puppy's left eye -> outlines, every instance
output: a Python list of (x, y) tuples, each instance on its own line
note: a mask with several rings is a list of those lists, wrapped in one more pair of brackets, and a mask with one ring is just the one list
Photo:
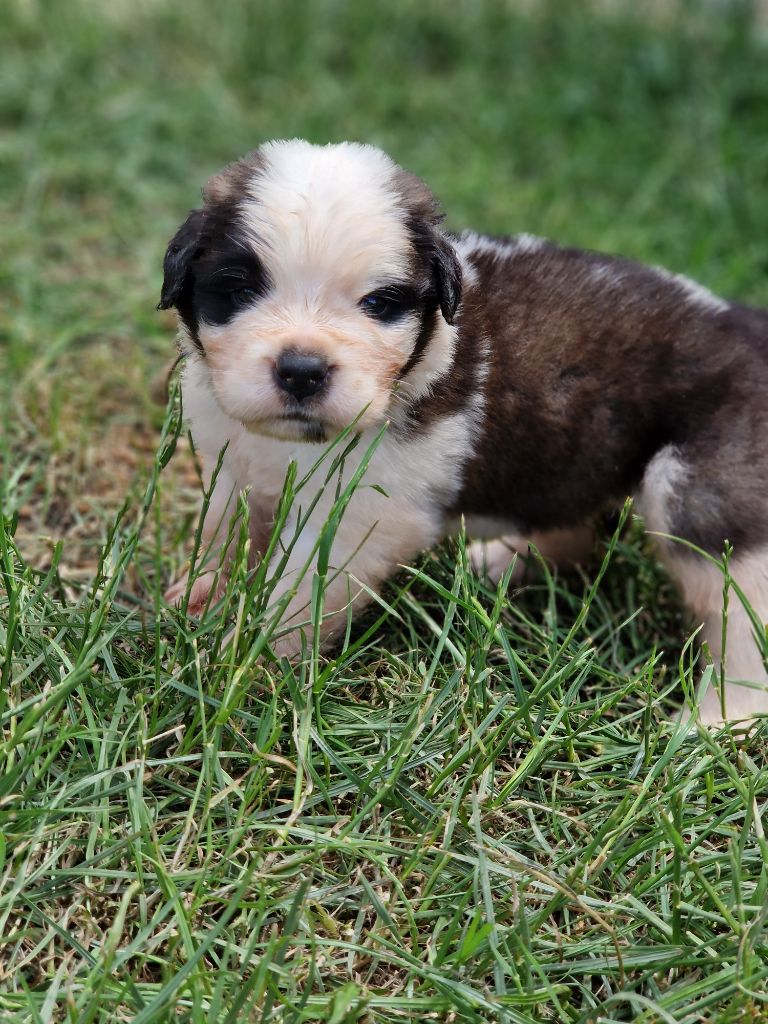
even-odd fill
[(362, 298), (359, 303), (360, 308), (372, 318), (384, 323), (391, 323), (401, 319), (413, 311), (418, 303), (418, 298), (412, 290), (405, 288), (390, 287), (373, 291)]

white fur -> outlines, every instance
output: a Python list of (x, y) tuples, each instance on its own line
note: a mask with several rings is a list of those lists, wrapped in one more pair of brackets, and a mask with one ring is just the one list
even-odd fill
[(506, 259), (516, 254), (524, 254), (538, 252), (548, 244), (546, 240), (533, 235), (524, 233), (506, 238), (491, 238), (480, 235), (472, 231), (463, 231), (457, 240), (456, 247), (460, 257), (472, 263), (472, 254), (481, 253), (497, 259)]
[[(422, 359), (404, 379), (394, 384), (393, 373), (406, 361), (416, 336), (412, 319), (384, 326), (372, 322), (359, 310), (359, 298), (383, 283), (407, 279), (410, 243), (400, 197), (393, 185), (394, 164), (378, 149), (350, 144), (322, 148), (297, 141), (263, 146), (262, 163), (240, 205), (250, 244), (268, 269), (272, 287), (265, 297), (219, 328), (203, 324), (199, 333), (207, 357), (192, 354), (184, 378), (185, 405), (194, 438), (209, 464), (226, 445), (221, 488), (253, 489), (252, 510), (275, 507), (290, 460), (297, 461), (299, 478), (307, 474), (323, 449), (290, 437), (291, 426), (279, 427), (289, 435), (274, 435), (282, 401), (270, 372), (276, 353), (291, 345), (327, 352), (335, 367), (329, 390), (318, 410), (325, 424), (340, 430), (368, 405), (360, 424), (364, 428), (354, 456), (344, 465), (345, 478), (355, 469), (385, 417), (398, 422), (405, 402), (426, 394), (452, 363), (457, 332), (440, 318)], [(325, 592), (326, 607), (331, 614), (340, 611), (360, 588), (351, 578), (375, 588), (397, 565), (434, 543), (444, 529), (437, 506), (455, 495), (460, 485), (457, 467), (464, 463), (485, 398), (479, 390), (462, 413), (441, 418), (415, 439), (386, 434), (345, 514), (333, 545), (334, 568), (343, 571)], [(286, 619), (294, 625), (307, 609), (313, 569), (299, 581), (328, 516), (336, 489), (332, 484), (325, 489), (290, 556), (276, 590), (277, 598), (296, 588)], [(321, 471), (298, 502), (306, 508), (325, 476)], [(228, 507), (217, 486), (212, 509)], [(288, 543), (296, 525), (290, 521), (283, 543)], [(212, 524), (212, 544), (223, 539)]]
[[(725, 661), (726, 684), (724, 702), (726, 719), (746, 719), (757, 713), (768, 712), (768, 679), (761, 645), (756, 641), (753, 625), (745, 608), (734, 589), (730, 589), (728, 598)], [(718, 566), (679, 543), (660, 539), (658, 546), (662, 558), (681, 588), (686, 604), (703, 626), (702, 635), (715, 661), (717, 678), (723, 658), (722, 643), (725, 575)], [(671, 512), (680, 501), (680, 485), (690, 478), (690, 471), (674, 447), (662, 449), (648, 465), (637, 504), (648, 529), (663, 534), (670, 534)], [(768, 620), (768, 548), (732, 560), (728, 573), (743, 593), (764, 628)], [(721, 697), (711, 685), (704, 695), (699, 710), (702, 722), (710, 724), (723, 720)], [(738, 685), (748, 681), (752, 686)]]
[(624, 276), (621, 270), (615, 265), (611, 263), (594, 263), (589, 266), (589, 278), (592, 283), (609, 287), (620, 286)]
[(531, 253), (538, 252), (548, 244), (547, 240), (537, 236), (527, 233), (521, 233), (514, 236), (510, 239), (511, 247), (516, 253)]
[(257, 253), (265, 259), (282, 302), (290, 302), (294, 296), (300, 305), (321, 299), (326, 291), (334, 293), (352, 280), (370, 290), (381, 277), (402, 275), (408, 237), (397, 193), (392, 187), (393, 161), (375, 147), (346, 143), (319, 148), (301, 140), (266, 144), (260, 151), (266, 162), (265, 172), (254, 177), (241, 207)]
[[(702, 285), (683, 275), (673, 273), (661, 267), (656, 266), (649, 268), (666, 282), (676, 285), (680, 291), (683, 299), (707, 312), (716, 313), (726, 310), (729, 306), (728, 302), (715, 295)], [(591, 282), (609, 287), (620, 287), (624, 283), (625, 273), (621, 266), (609, 262), (592, 264), (588, 269)]]
[(480, 279), (475, 265), (464, 251), (457, 248), (457, 254), (462, 272), (463, 289), (467, 289), (477, 287), (480, 282)]
[[(362, 412), (361, 427), (377, 425), (391, 414), (393, 384), (411, 352), (419, 328), (415, 315), (384, 325), (371, 320), (359, 306), (360, 298), (376, 288), (410, 279), (410, 237), (391, 159), (372, 147), (346, 143), (322, 148), (298, 140), (265, 145), (260, 152), (262, 160), (238, 206), (248, 242), (267, 269), (272, 286), (266, 295), (221, 326), (201, 323), (199, 334), (211, 372), (211, 384), (222, 411), (256, 432), (288, 438), (301, 437), (301, 427), (283, 418), (283, 398), (273, 379), (276, 356), (289, 347), (325, 354), (334, 368), (322, 403), (321, 420), (330, 431), (343, 428)], [(452, 361), (457, 332), (441, 318), (427, 351), (402, 384), (410, 399), (424, 395)], [(188, 338), (186, 351), (195, 350)]]
[(704, 286), (682, 274), (676, 274), (658, 266), (653, 268), (659, 276), (679, 287), (685, 297), (691, 304), (711, 313), (723, 312), (729, 308), (729, 302), (717, 296)]
[[(333, 569), (343, 570), (336, 581), (329, 586), (325, 595), (326, 613), (331, 616), (345, 609), (351, 597), (361, 603), (368, 598), (356, 581), (375, 589), (398, 564), (410, 561), (418, 552), (435, 543), (445, 530), (439, 507), (457, 494), (462, 482), (456, 467), (462, 464), (470, 448), (475, 414), (472, 409), (440, 419), (412, 441), (387, 433), (374, 453), (365, 475), (341, 521), (333, 548)], [(186, 413), (196, 443), (210, 465), (226, 445), (222, 471), (211, 505), (219, 522), (234, 480), (236, 491), (257, 487), (260, 506), (275, 507), (290, 461), (297, 461), (299, 478), (308, 473), (322, 451), (318, 446), (255, 435), (222, 412), (213, 394), (208, 368), (202, 359), (193, 359), (186, 366), (183, 381)], [(276, 589), (276, 600), (299, 584), (284, 621), (294, 626), (305, 620), (311, 591), (312, 565), (302, 581), (297, 580), (328, 517), (337, 487), (333, 481), (323, 492), (292, 553)], [(364, 431), (356, 449), (343, 468), (342, 483), (350, 477), (374, 439), (375, 430)], [(322, 486), (325, 474), (322, 470), (300, 495), (298, 504), (306, 508)], [(284, 543), (290, 541), (296, 525), (293, 517), (285, 530)], [(292, 651), (296, 638), (286, 638), (284, 650)]]
[[(422, 358), (404, 379), (399, 379), (418, 335), (418, 323), (413, 315), (390, 323), (376, 322), (360, 308), (360, 298), (378, 287), (410, 280), (410, 234), (393, 162), (376, 148), (351, 144), (319, 147), (296, 141), (264, 145), (239, 207), (247, 241), (266, 268), (271, 283), (267, 294), (221, 325), (199, 324), (204, 358), (186, 338), (188, 360), (183, 379), (185, 409), (194, 438), (209, 473), (226, 448), (205, 526), (205, 542), (228, 561), (221, 547), (238, 492), (249, 489), (253, 533), (262, 538), (267, 531), (291, 461), (298, 463), (298, 478), (304, 477), (322, 454), (322, 447), (304, 442), (300, 426), (285, 420), (283, 397), (272, 373), (277, 356), (288, 347), (325, 354), (332, 369), (328, 385), (311, 408), (330, 439), (359, 415), (360, 444), (341, 470), (345, 481), (356, 468), (385, 420), (402, 421), (406, 402), (427, 394), (453, 362), (457, 331), (440, 316)], [(434, 543), (444, 531), (441, 509), (459, 492), (461, 471), (485, 406), (482, 386), (461, 412), (439, 418), (413, 438), (407, 429), (386, 433), (343, 517), (333, 545), (333, 567), (339, 574), (325, 592), (328, 613), (339, 612), (363, 585), (374, 588), (400, 563)], [(337, 488), (333, 482), (322, 490), (326, 470), (319, 471), (297, 503), (306, 509), (317, 492), (323, 491), (276, 585), (276, 599), (295, 590), (285, 619), (294, 624), (307, 609), (312, 576), (312, 551), (327, 520)], [(195, 583), (194, 608), (204, 605), (212, 573)], [(296, 526), (293, 520), (286, 527), (283, 545), (288, 545)], [(177, 598), (183, 583), (169, 592)], [(286, 649), (297, 643), (295, 632)], [(215, 188), (227, 188), (221, 177)]]
[[(428, 395), (434, 384), (445, 374), (452, 364), (455, 349), (457, 333), (456, 328), (447, 324), (441, 320), (436, 329), (422, 358), (396, 388), (396, 395), (401, 391), (405, 392), (405, 397), (410, 401)], [(398, 402), (396, 397), (392, 404), (390, 415), (393, 420), (398, 418)]]
[(690, 470), (682, 460), (677, 449), (673, 446), (667, 446), (659, 451), (649, 462), (644, 475), (640, 492), (637, 499), (637, 506), (649, 530), (657, 531), (663, 533), (669, 532), (670, 511), (679, 500), (679, 487), (688, 478)]
[[(755, 714), (768, 712), (768, 675), (761, 647), (756, 641), (754, 626), (746, 609), (734, 589), (730, 587), (728, 596), (725, 661), (725, 717), (729, 719), (745, 719)], [(718, 567), (700, 558), (688, 559), (667, 555), (669, 567), (678, 580), (688, 605), (704, 625), (702, 638), (707, 644), (718, 668), (722, 663), (724, 573)], [(744, 559), (734, 559), (728, 567), (729, 575), (740, 589), (760, 622), (764, 634), (768, 616), (768, 548), (754, 552)], [(710, 685), (702, 700), (700, 711), (703, 722), (716, 722), (722, 718), (721, 698), (715, 687)], [(752, 686), (739, 685), (746, 682)]]

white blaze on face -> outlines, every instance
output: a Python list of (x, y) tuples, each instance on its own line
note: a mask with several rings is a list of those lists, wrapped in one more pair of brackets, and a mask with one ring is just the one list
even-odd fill
[[(384, 153), (372, 147), (349, 144), (320, 147), (299, 141), (269, 144), (261, 150), (266, 163), (266, 173), (252, 180), (242, 208), (247, 229), (251, 231), (255, 250), (269, 264), (279, 290), (285, 289), (286, 297), (299, 297), (298, 289), (323, 287), (360, 289), (375, 285), (378, 280), (402, 276), (410, 245), (402, 207), (392, 184), (396, 166)], [(296, 275), (307, 274), (305, 282)]]
[(413, 283), (412, 250), (404, 208), (392, 181), (397, 166), (383, 153), (371, 147), (349, 144), (321, 147), (296, 141), (267, 144), (261, 151), (264, 167), (255, 171), (239, 207), (241, 215), (238, 236), (261, 259), (271, 284), (265, 295), (249, 304), (222, 326), (201, 325), (200, 332), (217, 398), (224, 411), (255, 430), (295, 437), (300, 429), (294, 422), (278, 422), (284, 411), (284, 396), (274, 382), (273, 368), (280, 353), (290, 349), (324, 356), (331, 368), (326, 389), (312, 404), (312, 415), (327, 426), (343, 428), (368, 406), (360, 425), (371, 425), (384, 417), (394, 382), (412, 352), (419, 330), (419, 316), (414, 313), (392, 323), (376, 322), (358, 306), (362, 296), (389, 283)]

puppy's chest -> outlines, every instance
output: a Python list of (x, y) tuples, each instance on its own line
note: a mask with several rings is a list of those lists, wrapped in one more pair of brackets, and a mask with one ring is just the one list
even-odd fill
[(355, 477), (362, 464), (366, 464), (353, 498), (353, 505), (365, 503), (372, 516), (397, 516), (398, 507), (423, 509), (425, 513), (439, 517), (459, 493), (468, 441), (456, 423), (441, 423), (421, 436), (407, 440), (387, 434), (377, 442), (375, 433), (367, 432), (360, 436), (352, 449), (343, 454), (349, 442), (326, 451), (319, 445), (286, 442), (242, 433), (229, 440), (228, 455), (229, 468), (240, 489), (249, 488), (270, 503), (277, 503), (291, 462), (296, 463), (295, 478), (297, 483), (304, 481), (298, 499), (302, 505), (319, 494), (318, 513), (326, 512), (344, 487)]

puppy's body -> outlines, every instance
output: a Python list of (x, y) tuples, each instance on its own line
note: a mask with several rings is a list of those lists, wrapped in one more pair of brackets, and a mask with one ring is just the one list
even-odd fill
[[(163, 304), (179, 307), (188, 359), (183, 382), (185, 408), (195, 440), (210, 468), (228, 445), (207, 522), (214, 545), (240, 491), (249, 487), (254, 536), (265, 535), (291, 459), (306, 473), (319, 455), (316, 442), (329, 439), (360, 414), (362, 456), (386, 419), (390, 425), (373, 456), (363, 484), (354, 496), (336, 537), (333, 562), (341, 571), (325, 595), (329, 622), (363, 587), (374, 589), (397, 567), (452, 529), (462, 514), (475, 534), (513, 536), (491, 543), (485, 552), (491, 574), (501, 573), (513, 549), (533, 537), (544, 554), (566, 554), (570, 536), (583, 544), (585, 524), (603, 509), (635, 493), (649, 529), (679, 536), (718, 556), (726, 539), (735, 545), (731, 571), (764, 623), (768, 611), (768, 314), (727, 303), (686, 279), (624, 260), (565, 249), (526, 235), (508, 239), (444, 234), (431, 193), (375, 149), (350, 145), (320, 148), (296, 142), (269, 145), (209, 182), (204, 209), (193, 213), (168, 250)], [(661, 540), (660, 548), (719, 657), (723, 578), (719, 570), (682, 546)], [(768, 678), (745, 611), (733, 598), (726, 658), (729, 677), (765, 684)], [(292, 555), (280, 586), (293, 587), (327, 516), (331, 493), (319, 502)], [(738, 717), (768, 708), (765, 691), (729, 686), (727, 716)], [(309, 577), (299, 586), (288, 617), (305, 618), (311, 584)], [(710, 691), (701, 710), (707, 720), (720, 718), (718, 698)], [(192, 604), (203, 605), (210, 583), (198, 579)]]

